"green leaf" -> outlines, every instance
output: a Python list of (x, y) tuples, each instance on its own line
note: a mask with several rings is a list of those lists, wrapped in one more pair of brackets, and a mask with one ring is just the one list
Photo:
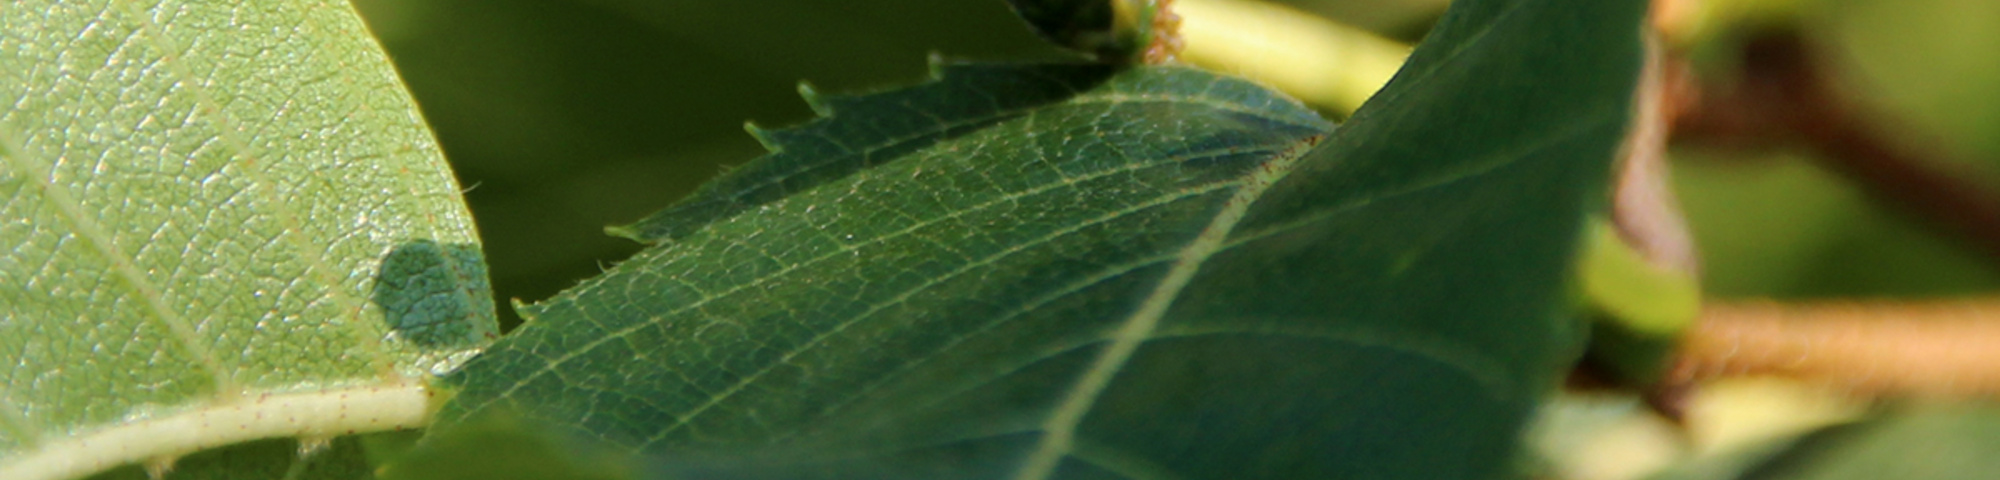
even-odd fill
[(1648, 478), (1655, 480), (1861, 480), (1865, 479), (1966, 480), (1991, 478), (2000, 467), (2000, 458), (1992, 454), (1993, 446), (2000, 442), (2000, 407), (1970, 405), (1932, 405), (1892, 410), (1883, 415), (1857, 422), (1825, 428), (1811, 433), (1679, 466)]
[(827, 118), (800, 128), (761, 134), (776, 152), (739, 169), (667, 212), (617, 231), (658, 245), (554, 299), (523, 309), (531, 322), (447, 380), (461, 389), (440, 413), (441, 429), (491, 410), (518, 412), (573, 433), (653, 455), (664, 470), (694, 477), (897, 478), (1484, 478), (1507, 474), (1524, 420), (1581, 352), (1584, 328), (1567, 308), (1571, 265), (1586, 211), (1603, 205), (1609, 168), (1625, 128), (1639, 64), (1642, 2), (1461, 0), (1388, 89), (1336, 130), (1299, 105), (1247, 82), (1178, 67), (950, 66), (931, 84), (879, 94), (814, 100)]
[(1592, 218), (1580, 258), (1578, 283), (1588, 305), (1596, 312), (1588, 360), (1614, 383), (1635, 388), (1654, 388), (1666, 373), (1682, 335), (1695, 321), (1700, 312), (1701, 290), (1694, 274), (1656, 266), (1623, 239), (1608, 219)]
[(157, 465), (195, 450), (259, 438), (302, 436), (321, 439), (352, 431), (407, 427), (424, 420), (424, 378), (455, 368), (494, 337), (490, 294), (472, 225), (447, 165), (382, 53), (345, 1), (312, 2), (14, 2), (0, 12), (0, 125), (0, 245), (0, 361), (0, 479), (69, 478), (144, 459)]

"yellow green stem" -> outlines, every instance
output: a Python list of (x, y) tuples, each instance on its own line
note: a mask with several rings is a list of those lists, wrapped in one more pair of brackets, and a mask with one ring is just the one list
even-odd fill
[(1412, 47), (1359, 29), (1285, 7), (1256, 0), (1177, 0), (1173, 7), (1182, 19), (1180, 32), (1185, 44), (1180, 58), (1192, 64), (1261, 81), (1317, 107), (1343, 115), (1351, 113), (1394, 75), (1409, 53)]

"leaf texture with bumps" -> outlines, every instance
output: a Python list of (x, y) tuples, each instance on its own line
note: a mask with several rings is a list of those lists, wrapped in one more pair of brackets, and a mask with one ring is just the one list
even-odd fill
[[(483, 260), (456, 182), (387, 60), (346, 1), (32, 1), (0, 7), (0, 141), (0, 282), (0, 478), (64, 478), (148, 460), (160, 467), (187, 453), (262, 436), (326, 437), (354, 430), (408, 426), (403, 420), (370, 426), (372, 401), (409, 402), (425, 377), (452, 369), (496, 334)], [(207, 465), (260, 464), (283, 471), (298, 458), (291, 440), (276, 448), (235, 448), (249, 456), (279, 450), (276, 463), (204, 456), (175, 471), (193, 475)], [(313, 413), (285, 405), (346, 406), (353, 412)]]

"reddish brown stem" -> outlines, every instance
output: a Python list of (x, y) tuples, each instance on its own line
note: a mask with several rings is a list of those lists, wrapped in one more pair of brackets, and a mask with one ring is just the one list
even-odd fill
[(1173, 0), (1156, 0), (1152, 7), (1156, 9), (1151, 28), (1152, 36), (1142, 55), (1142, 61), (1147, 64), (1158, 65), (1173, 62), (1183, 49), (1184, 45), (1179, 30), (1182, 20), (1173, 9)]
[(1993, 398), (2000, 395), (2000, 299), (1919, 302), (1840, 302), (1809, 304), (1746, 303), (1713, 305), (1706, 307), (1701, 320), (1685, 337), (1673, 377), (1684, 384), (1725, 376), (1772, 375), (1820, 382), (1864, 395), (1883, 395)]
[(1706, 89), (1697, 104), (1677, 120), (1675, 128), (1678, 142), (1765, 145), (1782, 142), (1801, 144), (1811, 149), (1826, 167), (1859, 184), (1869, 195), (1983, 251), (2000, 260), (2000, 197), (1985, 187), (1979, 175), (1961, 171), (1937, 159), (1935, 152), (1899, 144), (1883, 132), (1882, 123), (1847, 100), (1831, 83), (1806, 41), (1794, 31), (1779, 31), (1756, 36), (1745, 45), (1741, 76), (1733, 86)]

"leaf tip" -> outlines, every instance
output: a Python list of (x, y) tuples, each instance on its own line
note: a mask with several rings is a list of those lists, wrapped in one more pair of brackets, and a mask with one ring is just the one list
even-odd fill
[(603, 227), (603, 231), (606, 235), (618, 238), (622, 238), (642, 243), (647, 243), (641, 230), (635, 224), (628, 224), (626, 225), (611, 225)]
[(146, 459), (143, 463), (143, 468), (150, 480), (160, 480), (165, 478), (173, 472), (176, 461), (180, 458), (179, 455), (167, 455)]
[(941, 53), (934, 50), (927, 53), (926, 60), (928, 75), (929, 79), (934, 81), (945, 78), (947, 71), (955, 62), (946, 57)]
[(779, 153), (782, 149), (782, 142), (775, 138), (772, 131), (758, 125), (753, 121), (746, 121), (743, 126), (744, 130), (752, 137), (769, 153)]
[(835, 110), (829, 97), (820, 93), (810, 82), (802, 81), (798, 83), (797, 90), (799, 94), (819, 117), (830, 117), (834, 115)]
[(524, 323), (533, 322), (542, 310), (532, 303), (526, 302), (518, 298), (509, 298), (509, 306), (523, 319)]

